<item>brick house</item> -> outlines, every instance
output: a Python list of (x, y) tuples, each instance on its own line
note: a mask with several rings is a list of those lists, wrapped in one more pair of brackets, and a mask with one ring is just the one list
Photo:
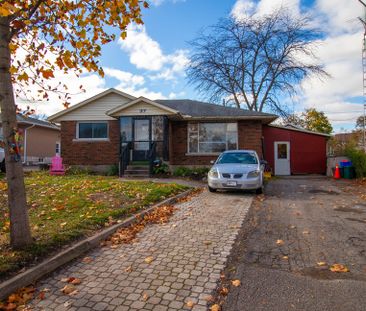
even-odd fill
[[(153, 101), (143, 97), (137, 98), (114, 89), (110, 89), (104, 92), (49, 117), (50, 121), (61, 124), (61, 134), (62, 156), (66, 165), (87, 166), (95, 170), (105, 170), (112, 165), (118, 165), (121, 176), (130, 171), (131, 164), (138, 165), (141, 173), (148, 172), (148, 166), (152, 167), (153, 160), (160, 159), (167, 163), (173, 168), (179, 166), (208, 166), (223, 150), (248, 149), (255, 150), (262, 159), (266, 154), (265, 150), (266, 140), (265, 133), (274, 132), (268, 129), (271, 122), (277, 119), (276, 115), (223, 106), (191, 100), (157, 100)], [(277, 175), (297, 173), (291, 170), (290, 142), (280, 143), (273, 135), (267, 134), (271, 138), (270, 143), (282, 152), (276, 152), (276, 160), (269, 154), (273, 163), (279, 163), (284, 169), (287, 164), (287, 170), (276, 169)], [(292, 131), (291, 135), (281, 136), (281, 141), (290, 137), (294, 143), (294, 137), (302, 135), (301, 131), (289, 128), (285, 130)], [(310, 160), (311, 165), (316, 167), (319, 157), (314, 156), (314, 161)]]
[(254, 149), (262, 158), (262, 126), (271, 122), (278, 117), (274, 115), (189, 100), (158, 100), (154, 101), (141, 97), (137, 98), (114, 89), (110, 89), (102, 93), (49, 117), (48, 121), (61, 124), (61, 135), (62, 155), (65, 165), (89, 166), (97, 170), (106, 170), (108, 166), (118, 164), (122, 174), (130, 162), (146, 163), (151, 160), (160, 159), (166, 162), (171, 166), (205, 166), (210, 165), (210, 161), (215, 159), (220, 152), (231, 149)]

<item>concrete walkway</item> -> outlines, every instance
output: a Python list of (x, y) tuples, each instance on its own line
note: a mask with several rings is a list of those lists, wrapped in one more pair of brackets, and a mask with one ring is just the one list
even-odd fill
[[(69, 265), (38, 284), (38, 289), (49, 288), (44, 300), (34, 299), (30, 304), (32, 310), (192, 310), (206, 310), (207, 298), (215, 288), (237, 235), (252, 201), (252, 196), (241, 193), (222, 193), (212, 194), (205, 191), (189, 201), (176, 205), (177, 209), (170, 222), (164, 225), (149, 225), (137, 236), (139, 241), (128, 245), (122, 245), (115, 249), (108, 247), (97, 249), (86, 255), (93, 258), (93, 262), (85, 263), (80, 259)], [(77, 291), (76, 295), (66, 295), (60, 291), (67, 284), (60, 280), (69, 277), (81, 278), (81, 284), (76, 285)], [(147, 256), (152, 261), (146, 260)], [(188, 305), (194, 303), (194, 307)]]

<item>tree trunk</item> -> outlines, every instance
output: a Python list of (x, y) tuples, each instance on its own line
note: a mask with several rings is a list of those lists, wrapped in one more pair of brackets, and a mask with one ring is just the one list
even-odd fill
[(10, 240), (11, 246), (15, 249), (20, 249), (26, 247), (32, 243), (26, 199), (22, 161), (17, 159), (10, 153), (11, 145), (14, 141), (14, 131), (17, 127), (16, 112), (13, 89), (10, 72), (9, 71), (11, 60), (9, 45), (10, 39), (10, 30), (8, 17), (7, 18), (0, 18), (0, 103), (2, 124), (4, 139), (4, 143), (6, 166), (6, 175), (8, 187), (8, 203), (10, 215)]

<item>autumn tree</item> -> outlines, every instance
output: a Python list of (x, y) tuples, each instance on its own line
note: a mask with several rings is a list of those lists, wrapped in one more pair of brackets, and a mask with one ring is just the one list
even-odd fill
[(17, 154), (18, 150), (16, 143), (17, 131), (15, 95), (28, 95), (30, 89), (37, 89), (39, 95), (46, 100), (50, 91), (57, 92), (67, 105), (70, 98), (65, 85), (60, 84), (52, 88), (46, 81), (54, 77), (54, 71), (59, 70), (65, 73), (74, 72), (79, 75), (83, 72), (97, 72), (103, 76), (103, 70), (98, 62), (98, 58), (101, 54), (101, 46), (116, 39), (115, 28), (119, 30), (122, 40), (126, 37), (126, 28), (132, 22), (142, 24), (141, 15), (142, 6), (148, 7), (147, 2), (136, 0), (120, 0), (116, 1), (90, 0), (0, 0), (0, 105), (5, 147), (6, 167), (6, 174), (8, 186), (8, 201), (10, 216), (10, 239), (12, 248), (22, 248), (32, 243), (28, 215), (22, 165)]
[(327, 75), (321, 65), (317, 64), (316, 57), (314, 53), (319, 32), (312, 28), (307, 17), (293, 17), (286, 9), (282, 8), (270, 14), (263, 16), (252, 16), (241, 19), (227, 18), (200, 34), (197, 39), (190, 42), (193, 51), (187, 71), (188, 82), (195, 86), (197, 90), (209, 97), (213, 101), (220, 103), (229, 99), (238, 108), (244, 107), (249, 110), (258, 111), (269, 110), (283, 115), (287, 115), (287, 108), (282, 100), (284, 96), (293, 96), (297, 91), (297, 85), (304, 79), (311, 76), (323, 77)]
[(300, 114), (296, 115), (296, 114), (286, 116), (282, 120), (282, 124), (292, 124), (303, 128), (312, 131), (328, 134), (330, 134), (333, 130), (332, 126), (328, 118), (324, 112), (316, 110), (315, 108), (306, 109), (306, 110)]

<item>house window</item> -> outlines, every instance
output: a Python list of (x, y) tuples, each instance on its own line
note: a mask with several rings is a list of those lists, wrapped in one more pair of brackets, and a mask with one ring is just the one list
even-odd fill
[(60, 155), (60, 144), (58, 141), (56, 144), (55, 151), (56, 155)]
[(92, 122), (94, 123), (86, 122), (81, 122), (83, 123), (78, 123), (77, 128), (77, 138), (80, 139), (107, 139), (108, 137), (108, 123), (106, 122)]
[(233, 150), (237, 149), (237, 123), (188, 123), (188, 153), (218, 153), (222, 152), (226, 150)]

